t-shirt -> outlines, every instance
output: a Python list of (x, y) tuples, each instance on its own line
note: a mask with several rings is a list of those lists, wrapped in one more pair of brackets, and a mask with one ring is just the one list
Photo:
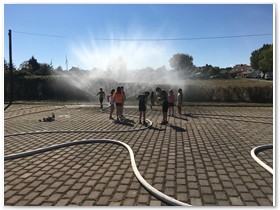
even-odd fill
[(115, 98), (115, 102), (118, 103), (123, 103), (123, 94), (121, 93), (115, 93), (114, 96)]
[(175, 98), (174, 95), (168, 95), (168, 102), (170, 103), (174, 103), (175, 102)]
[(182, 105), (183, 101), (183, 95), (184, 94), (178, 93), (177, 98), (177, 105)]
[(109, 98), (109, 102), (110, 106), (114, 106), (115, 100), (114, 95), (110, 95)]
[(142, 105), (146, 105), (147, 101), (147, 96), (143, 93), (144, 94), (140, 94), (137, 98), (139, 101), (139, 106), (141, 104)]
[(168, 102), (168, 95), (166, 91), (164, 89), (163, 91), (162, 89), (161, 94), (160, 96), (163, 103), (166, 102)]

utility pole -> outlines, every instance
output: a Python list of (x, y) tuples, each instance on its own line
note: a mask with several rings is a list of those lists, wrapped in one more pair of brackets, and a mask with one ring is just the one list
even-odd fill
[(8, 34), (9, 36), (9, 64), (10, 80), (10, 100), (9, 105), (11, 105), (13, 100), (13, 69), (12, 54), (12, 32), (10, 29)]

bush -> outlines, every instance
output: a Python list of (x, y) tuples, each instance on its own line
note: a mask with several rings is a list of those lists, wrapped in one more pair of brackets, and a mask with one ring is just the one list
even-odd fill
[(273, 103), (273, 88), (269, 86), (262, 86), (264, 87), (254, 86), (247, 87), (241, 86), (242, 87), (234, 86), (222, 87), (220, 86), (212, 87), (192, 85), (186, 85), (184, 91), (184, 99), (189, 102), (241, 102), (264, 103)]

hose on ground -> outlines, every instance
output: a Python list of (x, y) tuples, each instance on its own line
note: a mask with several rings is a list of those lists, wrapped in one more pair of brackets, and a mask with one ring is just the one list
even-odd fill
[(43, 148), (41, 148), (24, 152), (15, 154), (8, 155), (4, 156), (4, 161), (18, 159), (16, 158), (21, 158), (41, 153), (58, 149), (71, 146), (84, 144), (105, 143), (109, 143), (119, 145), (126, 148), (128, 151), (130, 156), (131, 164), (134, 173), (136, 177), (141, 184), (147, 191), (160, 200), (165, 203), (169, 205), (176, 206), (191, 206), (190, 204), (179, 201), (159, 191), (153, 187), (147, 182), (145, 180), (140, 173), (137, 168), (134, 156), (134, 154), (130, 146), (125, 143), (124, 142), (111, 139), (86, 139), (78, 141), (63, 143)]
[(256, 147), (251, 150), (251, 155), (254, 160), (265, 169), (270, 173), (273, 175), (274, 173), (273, 174), (273, 169), (266, 164), (257, 157), (257, 154), (262, 151), (268, 149), (273, 149), (273, 145), (271, 144), (267, 145), (258, 146)]

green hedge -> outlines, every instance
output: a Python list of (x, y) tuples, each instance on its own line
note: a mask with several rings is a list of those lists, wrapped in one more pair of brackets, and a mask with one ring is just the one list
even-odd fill
[[(75, 82), (81, 85), (81, 87), (76, 86), (70, 81), (73, 79), (71, 76), (59, 75), (40, 76), (21, 74), (19, 71), (14, 74), (14, 100), (69, 100), (88, 101), (96, 98), (96, 94), (101, 86), (108, 94), (112, 88), (115, 88), (120, 85), (124, 86), (128, 100), (135, 100), (140, 92), (154, 90), (157, 85), (153, 84), (149, 84), (119, 83), (111, 80), (99, 79), (85, 82), (86, 78), (82, 78)], [(247, 86), (241, 85), (225, 86), (205, 85), (195, 84), (193, 85), (186, 85), (182, 87), (163, 85), (159, 86), (164, 88), (168, 91), (171, 87), (176, 95), (178, 88), (183, 88), (184, 101), (189, 102), (241, 102), (264, 103), (273, 103), (273, 86), (261, 86), (253, 85)], [(9, 75), (5, 73), (4, 78), (4, 97), (7, 102), (10, 98), (9, 87)], [(85, 87), (87, 87), (88, 91), (85, 91)]]
[[(14, 100), (88, 100), (87, 94), (78, 88), (73, 86), (64, 79), (62, 77), (53, 75), (47, 76), (21, 76), (16, 74), (14, 77)], [(5, 100), (8, 100), (10, 96), (9, 91), (9, 80), (5, 79), (5, 83), (4, 87), (5, 93)]]
[(191, 85), (185, 86), (184, 94), (185, 100), (191, 102), (238, 102), (261, 103), (273, 103), (273, 87), (267, 86), (254, 86), (246, 87), (242, 86), (240, 87), (236, 86), (222, 87), (210, 87)]

